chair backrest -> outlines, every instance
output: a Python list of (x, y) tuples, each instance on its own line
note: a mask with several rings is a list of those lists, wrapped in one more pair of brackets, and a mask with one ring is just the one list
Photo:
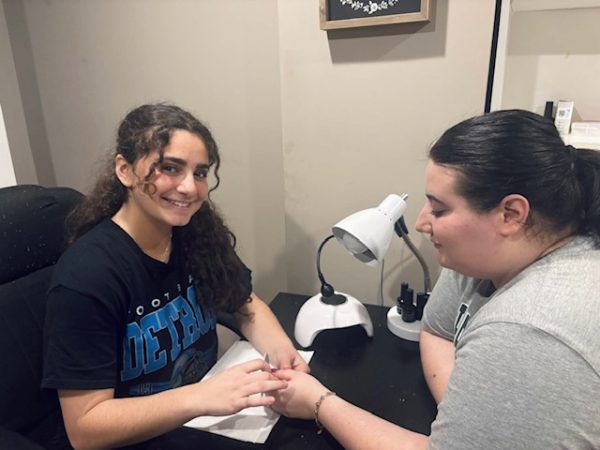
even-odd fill
[(27, 433), (37, 426), (49, 415), (59, 409), (55, 392), (47, 392), (40, 389), (42, 366), (43, 328), (46, 294), (52, 270), (64, 247), (64, 227), (65, 217), (82, 198), (81, 193), (69, 188), (48, 188), (32, 185), (21, 185), (0, 189), (0, 347), (3, 363), (0, 372), (0, 426), (21, 433)]

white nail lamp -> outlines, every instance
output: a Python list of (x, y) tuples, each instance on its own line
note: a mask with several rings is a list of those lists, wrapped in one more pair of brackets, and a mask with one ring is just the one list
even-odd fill
[[(295, 324), (295, 339), (303, 347), (310, 346), (317, 334), (323, 330), (341, 328), (359, 325), (364, 328), (368, 336), (373, 336), (373, 327), (371, 319), (364, 305), (355, 298), (345, 293), (334, 291), (333, 287), (326, 282), (320, 270), (320, 253), (324, 244), (334, 235), (342, 246), (363, 263), (374, 267), (382, 261), (390, 245), (396, 225), (406, 210), (406, 195), (389, 194), (377, 207), (360, 211), (349, 216), (337, 223), (332, 229), (333, 235), (324, 240), (318, 250), (317, 261), (318, 276), (322, 284), (321, 291), (305, 302), (298, 313)], [(404, 323), (393, 306), (388, 314), (388, 328), (395, 334), (406, 339), (418, 340), (419, 323)], [(416, 339), (414, 330), (404, 334), (406, 324), (416, 329)], [(399, 318), (398, 326), (402, 327), (401, 333), (394, 331)], [(419, 254), (415, 254), (422, 266), (424, 262)], [(416, 249), (411, 242), (409, 246), (414, 254)], [(407, 236), (402, 232), (402, 237), (407, 240)], [(429, 275), (426, 270), (426, 284)]]

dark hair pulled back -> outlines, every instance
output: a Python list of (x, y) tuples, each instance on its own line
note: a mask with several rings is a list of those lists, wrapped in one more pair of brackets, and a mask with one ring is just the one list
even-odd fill
[[(113, 216), (128, 198), (128, 189), (120, 182), (115, 173), (114, 159), (117, 154), (121, 155), (132, 165), (145, 156), (156, 150), (159, 158), (151, 165), (141, 187), (147, 192), (153, 189), (152, 179), (156, 168), (161, 162), (172, 135), (176, 130), (185, 130), (199, 137), (207, 148), (209, 163), (217, 181), (208, 192), (215, 190), (220, 182), (219, 174), (220, 160), (218, 147), (208, 128), (190, 113), (172, 104), (158, 103), (139, 106), (128, 113), (118, 128), (116, 146), (91, 191), (67, 219), (67, 233), (71, 243), (106, 218)], [(179, 239), (182, 245), (186, 268), (196, 282), (201, 281), (215, 294), (209, 298), (205, 295), (199, 296), (206, 306), (218, 310), (237, 311), (248, 299), (248, 293), (244, 283), (242, 265), (235, 251), (235, 236), (227, 227), (212, 202), (207, 200), (186, 226), (174, 228), (174, 239)]]
[(498, 205), (505, 196), (512, 194), (522, 194), (529, 201), (531, 212), (527, 224), (539, 223), (543, 232), (558, 233), (571, 228), (577, 235), (590, 235), (600, 242), (600, 152), (565, 145), (552, 121), (534, 113), (522, 110), (502, 110), (470, 118), (448, 129), (431, 148), (429, 155), (434, 163), (450, 167), (460, 174), (456, 187), (456, 193), (464, 197), (477, 212), (488, 212)]

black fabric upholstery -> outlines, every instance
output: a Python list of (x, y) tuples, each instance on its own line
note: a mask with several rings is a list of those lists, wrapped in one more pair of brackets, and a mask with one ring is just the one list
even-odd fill
[(2, 344), (3, 359), (6, 363), (4, 370), (0, 371), (0, 394), (2, 409), (0, 413), (0, 423), (7, 428), (24, 432), (52, 411), (58, 407), (56, 397), (52, 391), (43, 391), (39, 388), (42, 366), (42, 335), (45, 306), (44, 300), (51, 273), (53, 267), (49, 266), (17, 280), (0, 286), (0, 333)]
[(38, 269), (54, 264), (60, 255), (63, 246), (64, 224), (65, 217), (82, 195), (74, 189), (66, 188), (49, 188), (33, 185), (22, 185), (0, 189), (0, 284), (17, 279)]
[[(42, 369), (42, 334), (45, 310), (45, 298), (52, 271), (52, 267), (60, 255), (64, 245), (64, 222), (66, 215), (83, 196), (71, 188), (46, 188), (39, 186), (23, 185), (0, 189), (0, 345), (3, 361), (0, 377), (0, 448), (40, 448), (24, 437), (55, 433), (55, 428), (50, 418), (57, 418), (58, 404), (55, 391), (43, 391), (39, 388)], [(17, 436), (23, 436), (23, 442), (19, 446)]]
[(0, 449), (13, 450), (45, 450), (40, 446), (34, 442), (15, 432), (0, 427)]

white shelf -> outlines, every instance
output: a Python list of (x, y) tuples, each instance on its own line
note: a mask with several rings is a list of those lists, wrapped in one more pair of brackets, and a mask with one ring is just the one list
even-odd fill
[(600, 0), (511, 0), (511, 8), (513, 12), (524, 11), (537, 11), (546, 10), (569, 9), (591, 8), (600, 7)]
[(600, 137), (588, 136), (574, 136), (569, 134), (563, 137), (564, 142), (577, 148), (585, 148), (589, 149), (600, 150)]

